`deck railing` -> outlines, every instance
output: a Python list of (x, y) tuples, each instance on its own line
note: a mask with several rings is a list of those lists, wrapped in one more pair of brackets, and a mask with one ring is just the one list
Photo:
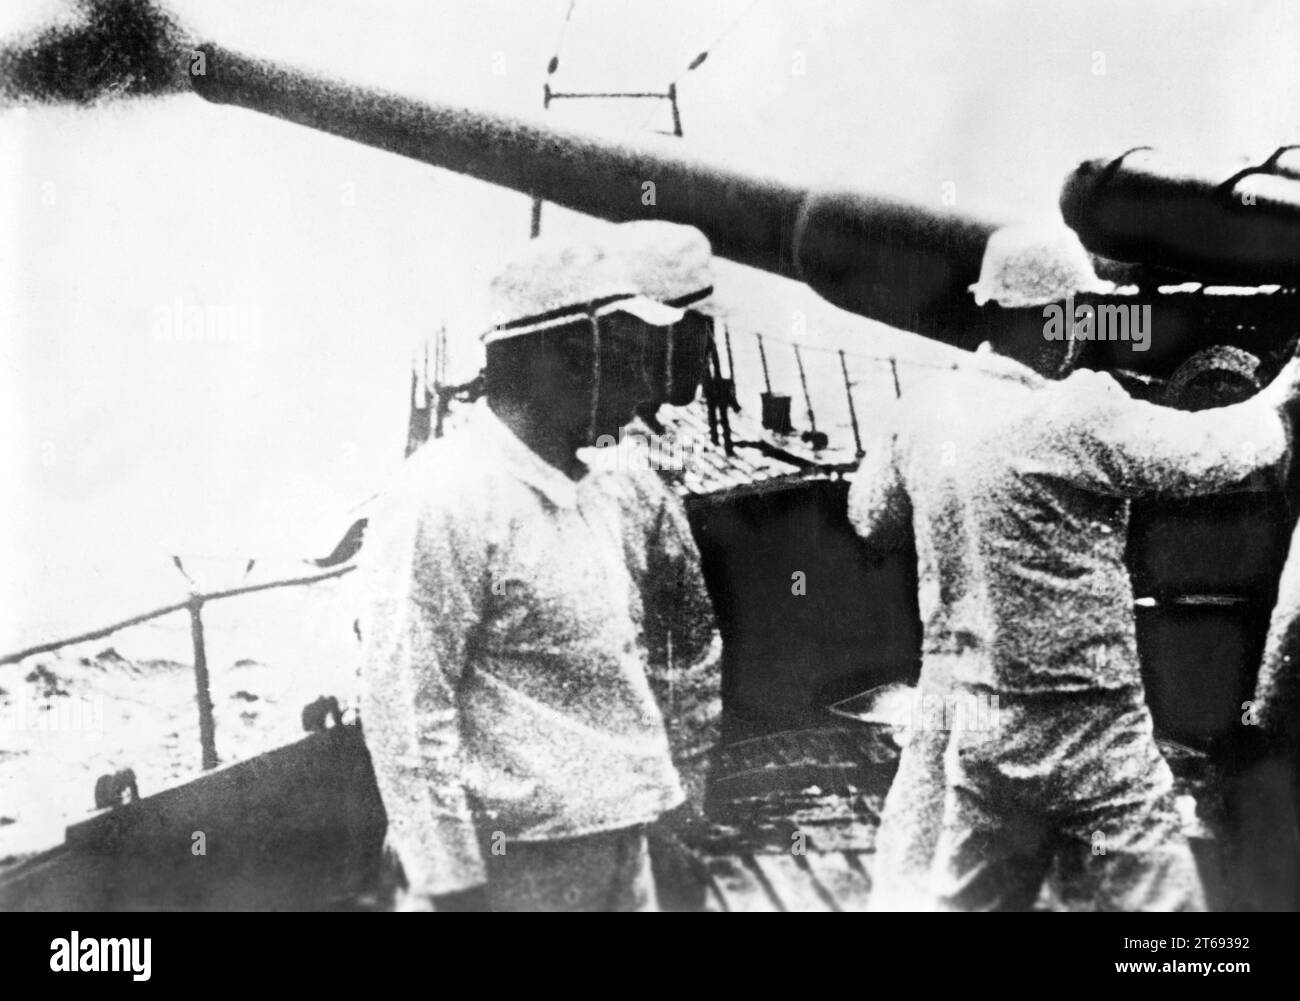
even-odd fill
[(19, 662), (31, 656), (57, 651), (63, 647), (103, 638), (117, 632), (176, 612), (187, 611), (190, 618), (197, 700), (199, 713), (200, 739), (203, 770), (214, 769), (219, 763), (215, 741), (215, 724), (207, 663), (202, 611), (206, 603), (278, 588), (309, 585), (346, 575), (356, 569), (355, 564), (339, 567), (323, 573), (283, 579), (210, 592), (192, 592), (187, 599), (166, 605), (81, 634), (32, 646), (0, 657), (0, 666)]

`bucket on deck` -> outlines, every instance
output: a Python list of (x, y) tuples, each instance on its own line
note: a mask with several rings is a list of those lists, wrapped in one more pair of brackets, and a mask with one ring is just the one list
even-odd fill
[(765, 392), (761, 394), (762, 426), (767, 430), (780, 434), (788, 434), (794, 429), (790, 419), (791, 405), (791, 397), (772, 394)]

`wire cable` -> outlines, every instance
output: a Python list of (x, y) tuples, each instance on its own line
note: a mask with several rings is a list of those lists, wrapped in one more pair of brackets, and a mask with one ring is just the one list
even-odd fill
[(752, 0), (733, 21), (708, 45), (695, 56), (686, 67), (685, 72), (692, 72), (705, 62), (715, 48), (735, 30), (758, 2), (758, 0)]
[(559, 68), (559, 59), (570, 22), (576, 6), (576, 0), (570, 0), (566, 13), (564, 18), (553, 50), (553, 54), (548, 64), (547, 75), (551, 77)]
[[(676, 86), (681, 75), (692, 72), (704, 63), (721, 42), (734, 32), (757, 4), (760, 0), (751, 0), (738, 16), (731, 21), (712, 41), (693, 57), (681, 74), (670, 82), (670, 86)], [(644, 130), (660, 109), (656, 105), (649, 112), (638, 127), (638, 131)]]

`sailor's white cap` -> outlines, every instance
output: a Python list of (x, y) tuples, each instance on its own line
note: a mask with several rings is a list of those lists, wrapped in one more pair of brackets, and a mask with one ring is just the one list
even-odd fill
[(712, 295), (714, 282), (711, 245), (705, 235), (694, 227), (658, 220), (626, 222), (617, 227), (615, 240), (622, 264), (639, 294), (679, 311), (701, 308)]
[(1114, 285), (1097, 277), (1088, 254), (1076, 234), (1061, 221), (1011, 225), (997, 230), (989, 238), (984, 252), (979, 281), (969, 287), (980, 307), (991, 300), (1006, 308), (1041, 306), (1057, 302), (1079, 293), (1108, 293), (1114, 291)]
[(600, 240), (541, 237), (510, 259), (493, 279), (489, 288), (492, 326), (481, 338), (485, 344), (535, 333), (614, 312), (627, 312), (654, 326), (667, 326), (679, 321), (683, 311), (667, 307), (653, 297), (641, 295), (625, 249), (617, 239)]

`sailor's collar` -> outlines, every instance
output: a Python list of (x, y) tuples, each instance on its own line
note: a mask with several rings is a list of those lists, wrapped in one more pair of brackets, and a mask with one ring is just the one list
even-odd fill
[(554, 507), (571, 508), (577, 506), (577, 483), (541, 457), (520, 439), (495, 413), (484, 398), (476, 402), (466, 429), (469, 433), (469, 446), (475, 449), (482, 447), (495, 453), (509, 473), (544, 496)]

